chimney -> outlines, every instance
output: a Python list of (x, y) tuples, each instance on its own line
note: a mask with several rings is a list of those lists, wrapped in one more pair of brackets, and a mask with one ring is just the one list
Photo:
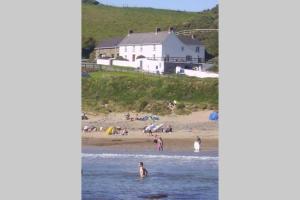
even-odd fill
[(128, 32), (128, 36), (129, 35), (133, 33), (133, 30), (129, 30)]
[(156, 34), (161, 31), (161, 30), (158, 26), (156, 29)]
[(174, 28), (173, 27), (169, 27), (168, 34), (169, 32), (169, 34), (174, 32)]

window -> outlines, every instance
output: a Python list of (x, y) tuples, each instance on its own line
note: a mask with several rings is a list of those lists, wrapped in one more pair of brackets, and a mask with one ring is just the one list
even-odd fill
[(198, 63), (201, 63), (202, 61), (202, 60), (198, 55)]
[(111, 57), (114, 58), (114, 54), (111, 54)]
[(143, 50), (143, 46), (140, 46), (140, 52), (144, 51)]
[(153, 58), (155, 61), (155, 54), (153, 54)]
[(198, 47), (196, 47), (196, 52), (199, 52), (200, 50), (200, 48)]
[(184, 47), (182, 45), (181, 50), (182, 51), (184, 51)]
[(156, 51), (156, 45), (153, 45), (153, 51)]
[(156, 66), (156, 69), (158, 69), (158, 66)]
[(135, 47), (134, 45), (132, 51), (135, 52)]
[(127, 55), (125, 55), (125, 59), (127, 59)]
[(192, 56), (188, 55), (186, 57), (186, 61), (191, 61), (192, 60)]
[(125, 52), (127, 52), (127, 46), (125, 46), (124, 49)]

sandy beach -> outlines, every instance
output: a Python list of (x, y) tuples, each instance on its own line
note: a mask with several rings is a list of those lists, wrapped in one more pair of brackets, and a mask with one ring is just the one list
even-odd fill
[[(82, 127), (86, 125), (93, 125), (98, 128), (102, 126), (104, 130), (96, 132), (84, 133), (81, 134), (83, 146), (105, 146), (106, 148), (121, 149), (130, 149), (135, 150), (149, 148), (153, 148), (153, 141), (154, 137), (148, 135), (142, 132), (144, 127), (151, 124), (152, 120), (145, 121), (133, 120), (135, 121), (126, 120), (124, 114), (126, 113), (111, 113), (107, 115), (103, 114), (99, 115), (95, 115), (88, 113), (87, 115), (89, 119), (82, 121)], [(172, 151), (189, 151), (193, 149), (193, 142), (198, 135), (202, 141), (201, 150), (218, 150), (218, 123), (210, 121), (208, 118), (211, 111), (197, 111), (199, 112), (194, 112), (188, 115), (175, 115), (175, 114), (164, 116), (159, 116), (160, 120), (155, 123), (158, 124), (171, 125), (174, 131), (170, 133), (153, 133), (162, 137), (164, 141), (165, 150)], [(110, 126), (115, 126), (128, 129), (128, 136), (114, 135), (108, 135), (103, 131)], [(145, 113), (139, 113), (139, 116), (148, 115)], [(130, 113), (133, 118), (137, 115), (134, 113)]]

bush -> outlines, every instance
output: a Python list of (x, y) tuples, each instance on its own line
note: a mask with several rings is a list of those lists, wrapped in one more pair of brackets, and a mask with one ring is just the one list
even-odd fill
[(177, 105), (176, 108), (179, 109), (184, 109), (185, 108), (185, 104), (183, 103), (181, 103)]
[(145, 100), (143, 100), (139, 103), (138, 110), (136, 111), (140, 112), (144, 110), (144, 109), (148, 104), (149, 103)]

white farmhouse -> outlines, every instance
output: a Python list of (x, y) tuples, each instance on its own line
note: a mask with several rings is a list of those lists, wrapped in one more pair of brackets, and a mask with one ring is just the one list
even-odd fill
[[(192, 36), (192, 37), (177, 36), (171, 27), (168, 31), (160, 31), (160, 28), (156, 28), (155, 32), (141, 33), (133, 33), (131, 30), (125, 38), (118, 43), (119, 51), (119, 56), (123, 57), (123, 60), (114, 59), (112, 63), (114, 65), (132, 67), (142, 69), (142, 70), (154, 73), (175, 73), (176, 67), (189, 68), (191, 69), (194, 65), (199, 66), (205, 62), (205, 48), (203, 44)], [(101, 64), (107, 63), (99, 58), (96, 63)]]

